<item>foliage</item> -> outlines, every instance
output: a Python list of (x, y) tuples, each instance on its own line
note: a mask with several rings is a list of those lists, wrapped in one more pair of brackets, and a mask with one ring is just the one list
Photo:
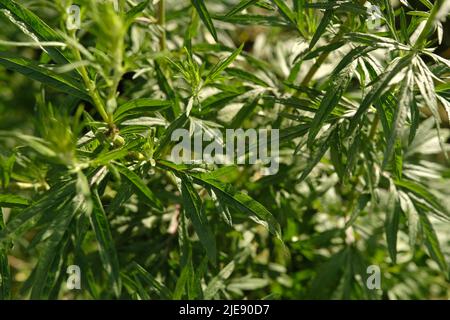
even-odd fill
[[(0, 1), (0, 171), (1, 175), (0, 214), (0, 298), (191, 299), (243, 298), (324, 299), (391, 299), (448, 298), (450, 293), (448, 263), (450, 256), (450, 170), (448, 164), (449, 74), (450, 63), (442, 49), (449, 41), (444, 24), (450, 1), (371, 1), (381, 8), (380, 28), (369, 28), (366, 1), (197, 0), (119, 1), (117, 11), (111, 1), (78, 0)], [(261, 166), (178, 165), (169, 161), (172, 131), (197, 125), (210, 128), (280, 128), (280, 170), (276, 175), (262, 176)], [(66, 289), (67, 269), (71, 264), (81, 266), (82, 290)], [(378, 265), (382, 272), (382, 290), (370, 290), (366, 285), (369, 265)], [(74, 4), (81, 7), (81, 29), (68, 31), (69, 6)]]

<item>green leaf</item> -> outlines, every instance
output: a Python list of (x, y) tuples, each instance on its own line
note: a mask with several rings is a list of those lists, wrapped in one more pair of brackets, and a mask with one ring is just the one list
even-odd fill
[(233, 260), (224, 267), (208, 284), (204, 291), (204, 296), (205, 300), (212, 299), (215, 297), (219, 290), (225, 288), (225, 286), (224, 282), (230, 277), (233, 272), (235, 268), (235, 261)]
[(228, 17), (232, 16), (244, 10), (250, 6), (258, 2), (258, 0), (242, 0), (225, 15)]
[[(11, 277), (10, 270), (7, 253), (5, 249), (0, 248), (0, 300), (5, 300), (10, 299), (11, 295)], [(5, 228), (4, 219), (2, 210), (0, 207), (0, 231)]]
[(178, 300), (182, 299), (183, 296), (186, 290), (185, 290), (189, 280), (190, 276), (193, 271), (190, 263), (187, 263), (183, 268), (180, 276), (177, 281), (175, 289), (173, 295), (172, 299), (174, 300)]
[(320, 139), (317, 144), (319, 146), (312, 153), (310, 159), (309, 158), (306, 166), (303, 170), (302, 174), (299, 181), (303, 181), (309, 175), (316, 165), (320, 162), (330, 146), (330, 143), (334, 135), (333, 131), (337, 129), (331, 128), (327, 133), (327, 135)]
[[(266, 228), (279, 239), (281, 240), (281, 233), (279, 224), (269, 211), (261, 204), (246, 194), (234, 190), (233, 187), (215, 179), (209, 173), (189, 173), (187, 174), (193, 178), (193, 182), (202, 186), (208, 189), (212, 189), (216, 195), (230, 206), (238, 210), (248, 213), (253, 220)], [(162, 167), (171, 170), (178, 174), (183, 173), (182, 167), (176, 165), (170, 162), (161, 160), (157, 163)]]
[(389, 207), (386, 214), (385, 228), (386, 236), (388, 247), (389, 254), (393, 264), (396, 264), (397, 250), (397, 236), (399, 227), (400, 211), (400, 203), (394, 203), (394, 205)]
[(331, 10), (326, 10), (323, 17), (322, 18), (318, 27), (313, 36), (309, 45), (309, 50), (311, 50), (319, 40), (322, 36), (325, 33), (326, 29), (331, 21), (333, 16), (333, 11)]
[(272, 2), (276, 4), (283, 16), (287, 18), (291, 24), (292, 23), (295, 27), (297, 24), (295, 19), (295, 15), (286, 3), (286, 1), (282, 0), (271, 0)]
[(340, 40), (342, 41), (338, 41), (330, 43), (330, 44), (319, 47), (311, 51), (304, 53), (299, 54), (296, 58), (295, 61), (302, 59), (298, 62), (301, 62), (301, 60), (305, 60), (304, 61), (313, 59), (319, 56), (324, 53), (325, 54), (331, 53), (331, 52), (335, 51), (341, 47), (346, 44), (346, 41)]
[(119, 148), (121, 149), (116, 149), (106, 152), (100, 154), (90, 163), (94, 166), (106, 165), (110, 163), (111, 161), (116, 160), (123, 158), (129, 154), (129, 152), (128, 148)]
[(260, 96), (259, 96), (254, 99), (250, 100), (246, 103), (244, 105), (233, 118), (230, 125), (231, 128), (237, 128), (241, 127), (241, 126), (245, 120), (245, 119), (249, 119), (249, 117), (253, 112), (258, 105), (259, 99), (260, 101)]
[(128, 102), (122, 105), (116, 110), (114, 114), (114, 118), (116, 122), (120, 122), (124, 120), (128, 116), (136, 116), (142, 113), (147, 112), (155, 112), (163, 110), (171, 106), (171, 101), (149, 99), (145, 98), (141, 99), (136, 99)]
[(8, 194), (0, 194), (0, 207), (15, 208), (25, 207), (29, 205), (30, 205), (31, 202), (29, 200), (16, 195)]
[(155, 159), (159, 157), (162, 153), (165, 150), (170, 147), (173, 143), (173, 141), (171, 141), (172, 133), (177, 129), (183, 128), (187, 123), (189, 118), (188, 117), (185, 112), (183, 113), (167, 127), (163, 135), (159, 140), (159, 142), (156, 149), (154, 153), (154, 157)]
[(214, 235), (211, 230), (208, 220), (202, 207), (201, 200), (189, 179), (184, 175), (180, 175), (181, 181), (181, 193), (183, 198), (184, 208), (189, 218), (192, 222), (194, 228), (201, 242), (204, 247), (209, 258), (212, 263), (216, 263), (217, 256), (216, 243)]
[(103, 263), (106, 272), (110, 281), (110, 286), (118, 299), (120, 296), (121, 284), (119, 263), (113, 237), (111, 233), (109, 223), (99, 196), (97, 189), (92, 189), (93, 210), (89, 217), (99, 248), (100, 257)]
[(395, 182), (396, 186), (400, 187), (414, 196), (422, 200), (421, 205), (427, 204), (426, 208), (429, 209), (438, 216), (444, 219), (449, 220), (450, 216), (448, 209), (442, 205), (442, 203), (428, 190), (422, 185), (418, 183), (412, 181), (406, 180), (396, 180)]
[(387, 17), (386, 18), (387, 24), (393, 37), (397, 40), (398, 40), (398, 36), (397, 32), (395, 28), (395, 22), (396, 24), (394, 9), (392, 5), (390, 0), (383, 0), (385, 8), (385, 10), (383, 11)]
[(376, 49), (376, 48), (364, 46), (358, 46), (350, 51), (349, 53), (345, 55), (333, 71), (331, 77), (329, 78), (334, 79), (342, 72), (340, 71), (344, 70), (346, 68), (357, 59), (366, 55), (372, 51)]
[(395, 142), (397, 141), (397, 137), (404, 125), (407, 117), (407, 111), (412, 102), (414, 95), (413, 88), (414, 84), (413, 73), (411, 68), (407, 70), (405, 79), (401, 86), (399, 96), (398, 102), (398, 106), (396, 110), (391, 128), (391, 133), (387, 144), (386, 153), (385, 151), (383, 166), (385, 166), (390, 159), (392, 155), (394, 147)]
[(414, 252), (416, 247), (418, 232), (419, 234), (420, 219), (419, 214), (416, 209), (413, 202), (408, 195), (408, 194), (402, 191), (399, 191), (399, 195), (400, 205), (402, 210), (406, 216), (408, 221), (408, 225), (409, 241), (411, 248)]
[(62, 240), (75, 214), (82, 210), (83, 202), (74, 200), (68, 203), (47, 228), (47, 232), (51, 234), (49, 238), (44, 243), (36, 269), (34, 276), (31, 294), (31, 299), (43, 299), (47, 298), (45, 290), (48, 283), (49, 278), (52, 274), (51, 270), (55, 260), (60, 258), (62, 254), (63, 246)]
[(175, 117), (179, 115), (180, 111), (179, 99), (175, 91), (169, 83), (168, 79), (167, 78), (163, 72), (160, 65), (161, 64), (156, 61), (155, 62), (155, 66), (156, 76), (160, 89), (164, 92), (166, 96), (172, 103), (172, 109), (170, 113), (169, 114), (171, 122), (172, 121), (176, 118)]
[(433, 77), (434, 77), (433, 73), (429, 69), (425, 63), (420, 57), (416, 57), (413, 61), (413, 64), (417, 72), (415, 72), (415, 81), (424, 100), (426, 104), (430, 110), (435, 120), (437, 133), (438, 135), (440, 145), (444, 155), (448, 160), (444, 145), (442, 141), (440, 126), (441, 118), (439, 111)]
[(341, 144), (340, 136), (339, 134), (339, 130), (336, 130), (331, 138), (330, 149), (330, 159), (336, 171), (336, 172), (341, 180), (344, 178), (345, 171), (345, 167), (342, 158), (343, 154), (343, 147)]
[(0, 300), (6, 300), (10, 299), (11, 295), (11, 278), (8, 260), (8, 258), (5, 250), (1, 249), (0, 250)]
[(137, 16), (138, 16), (147, 8), (150, 1), (151, 0), (146, 0), (141, 2), (137, 5), (132, 7), (126, 14), (126, 20), (128, 23), (132, 23)]
[[(202, 285), (202, 280), (204, 276), (208, 266), (208, 258), (205, 256), (202, 260), (201, 264), (195, 268), (195, 270), (190, 273), (190, 278), (188, 282), (188, 299), (191, 300), (197, 299), (199, 300), (204, 299)], [(191, 270), (194, 270), (192, 263), (192, 259), (188, 262), (191, 266)]]
[(81, 82), (72, 79), (65, 75), (55, 73), (49, 69), (41, 66), (31, 60), (15, 56), (0, 51), (0, 65), (1, 65), (10, 70), (18, 72), (32, 79), (40, 82), (58, 90), (89, 102), (91, 100), (87, 92), (84, 88)]
[(243, 193), (235, 191), (230, 185), (226, 185), (219, 181), (210, 179), (207, 174), (194, 175), (194, 181), (202, 186), (213, 189), (217, 196), (219, 197), (230, 206), (238, 210), (248, 213), (254, 221), (262, 225), (274, 235), (281, 240), (281, 232), (279, 224), (268, 210), (261, 204), (249, 196)]
[(202, 106), (201, 114), (207, 114), (213, 111), (218, 111), (218, 109), (222, 108), (231, 103), (231, 101), (245, 93), (245, 92), (238, 90), (240, 91), (234, 92), (236, 91), (226, 92), (228, 91), (220, 92), (218, 93), (208, 97), (208, 98), (201, 102), (201, 108)]
[(45, 213), (56, 213), (60, 207), (65, 206), (68, 200), (69, 199), (73, 198), (75, 191), (75, 181), (71, 181), (56, 185), (49, 190), (38, 200), (8, 221), (4, 229), (0, 231), (0, 244), (4, 246), (5, 242), (13, 240), (31, 227), (36, 225), (41, 216)]
[[(27, 28), (31, 31), (42, 41), (46, 41), (50, 42), (55, 41), (63, 41), (62, 37), (31, 11), (19, 4), (15, 1), (11, 0), (0, 0), (0, 9), (6, 9), (12, 14), (14, 18), (20, 21), (25, 24)], [(69, 60), (65, 56), (58, 48), (50, 47), (45, 49), (57, 64), (66, 64)]]
[(323, 98), (311, 124), (308, 139), (308, 143), (310, 146), (313, 144), (316, 137), (326, 119), (332, 112), (336, 106), (339, 102), (342, 96), (347, 89), (350, 82), (353, 71), (352, 67), (345, 70), (332, 80)]
[(426, 215), (422, 211), (420, 215), (420, 220), (425, 240), (425, 244), (432, 259), (436, 261), (442, 271), (446, 274), (448, 279), (448, 267), (447, 263), (443, 254), (435, 231), (431, 223)]
[(52, 158), (58, 157), (57, 156), (56, 152), (51, 148), (50, 143), (43, 139), (28, 135), (23, 134), (16, 132), (12, 132), (0, 131), (0, 139), (5, 138), (12, 138), (19, 141), (21, 143), (28, 146), (41, 155), (45, 157)]
[(332, 294), (336, 289), (340, 281), (343, 274), (343, 268), (348, 254), (348, 250), (344, 249), (336, 253), (332, 256), (324, 263), (318, 268), (316, 277), (313, 279), (310, 290), (309, 295), (312, 299), (330, 299)]
[(235, 77), (264, 87), (270, 87), (267, 83), (256, 76), (254, 74), (241, 69), (235, 68), (231, 68), (231, 67), (226, 70), (226, 74), (227, 73)]
[(409, 51), (411, 48), (399, 42), (394, 39), (379, 36), (371, 34), (353, 32), (346, 34), (345, 38), (354, 42), (363, 44), (375, 48), (398, 49), (400, 50)]
[(141, 266), (135, 262), (131, 264), (132, 268), (139, 278), (143, 280), (149, 288), (151, 290), (155, 291), (161, 299), (170, 299), (171, 296), (172, 298), (172, 294), (168, 288), (162, 284), (157, 280), (148, 272)]
[(410, 64), (413, 57), (414, 56), (410, 54), (397, 59), (391, 63), (385, 72), (378, 80), (373, 86), (369, 93), (365, 96), (358, 109), (356, 113), (351, 120), (348, 132), (351, 134), (356, 128), (359, 123), (362, 116), (376, 99), (377, 99), (389, 88), (389, 84), (391, 80)]
[(7, 188), (8, 187), (16, 160), (16, 156), (14, 153), (4, 159), (1, 155), (0, 158), (0, 175), (3, 188)]
[(311, 125), (307, 124), (301, 124), (296, 126), (280, 130), (280, 144), (283, 143), (292, 142), (292, 139), (306, 135)]
[(362, 194), (358, 199), (358, 203), (354, 209), (350, 218), (345, 224), (345, 228), (347, 228), (353, 225), (353, 224), (357, 219), (363, 210), (364, 210), (368, 203), (371, 199), (371, 195), (366, 193), (367, 194)]
[(286, 27), (288, 23), (284, 20), (276, 16), (259, 15), (241, 14), (236, 14), (232, 16), (214, 16), (214, 19), (227, 22), (236, 25), (251, 25), (266, 26), (277, 27), (275, 26)]
[(216, 30), (213, 23), (205, 4), (204, 0), (191, 0), (192, 5), (194, 6), (198, 13), (201, 19), (217, 43), (218, 41)]
[(162, 210), (162, 205), (158, 198), (155, 195), (142, 180), (138, 175), (125, 166), (117, 163), (113, 166), (115, 166), (122, 176), (129, 180), (145, 198), (153, 206), (159, 210)]
[(208, 74), (205, 79), (205, 85), (210, 82), (214, 81), (220, 74), (223, 71), (234, 61), (241, 52), (243, 48), (244, 44), (241, 44), (241, 46), (235, 50), (232, 54), (225, 59), (221, 61), (220, 61), (212, 68)]

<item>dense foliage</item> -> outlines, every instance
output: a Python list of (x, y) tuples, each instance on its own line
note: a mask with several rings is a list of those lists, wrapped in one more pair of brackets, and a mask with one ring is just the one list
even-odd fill
[[(223, 0), (96, 1), (92, 0), (0, 0), (0, 294), (0, 298), (169, 299), (267, 298), (298, 299), (386, 299), (449, 298), (450, 224), (450, 169), (448, 164), (450, 97), (449, 33), (445, 21), (450, 9), (450, 0), (391, 1)], [(277, 174), (264, 176), (260, 165), (175, 164), (168, 159), (173, 143), (170, 138), (175, 129), (199, 127), (203, 129), (251, 128), (280, 129), (280, 169)], [(81, 272), (81, 289), (69, 290), (67, 267), (77, 265)], [(368, 267), (374, 265), (381, 269), (381, 290), (367, 287)], [(71, 28), (67, 21), (77, 22), (68, 8), (76, 3), (80, 9), (80, 28)], [(379, 16), (370, 15), (368, 8), (380, 8)]]

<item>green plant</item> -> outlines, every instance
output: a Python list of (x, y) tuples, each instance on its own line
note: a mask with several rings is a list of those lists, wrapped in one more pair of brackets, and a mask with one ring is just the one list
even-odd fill
[[(0, 135), (1, 211), (0, 222), (0, 297), (44, 299), (67, 298), (125, 299), (302, 298), (449, 298), (449, 197), (450, 171), (448, 166), (449, 60), (433, 51), (445, 35), (443, 23), (448, 14), (449, 0), (402, 1), (397, 7), (387, 0), (371, 1), (381, 8), (380, 28), (368, 30), (366, 1), (245, 0), (139, 1), (102, 1), (87, 0), (21, 1), (0, 0), (2, 37), (0, 44), (0, 87)], [(208, 131), (214, 128), (280, 129), (280, 172), (263, 178), (260, 166), (230, 166), (199, 164), (176, 164), (167, 160), (174, 143), (171, 138), (175, 129), (199, 126)], [(65, 285), (68, 265), (81, 267), (82, 290), (68, 290)], [(370, 290), (366, 285), (368, 265), (379, 265), (382, 271), (382, 290)], [(82, 9), (80, 30), (67, 30), (68, 7), (74, 3)]]

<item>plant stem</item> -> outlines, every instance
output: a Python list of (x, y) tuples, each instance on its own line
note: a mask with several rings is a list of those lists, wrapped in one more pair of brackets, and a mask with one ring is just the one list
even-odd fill
[[(307, 86), (319, 69), (320, 67), (327, 58), (329, 56), (330, 52), (323, 52), (308, 72), (307, 74), (301, 83), (302, 86)], [(343, 34), (342, 29), (335, 36), (330, 43), (334, 43), (340, 40)]]
[(374, 118), (372, 124), (369, 135), (369, 140), (373, 140), (373, 139), (375, 136), (378, 126), (380, 118), (379, 117), (378, 113), (376, 113)]
[[(113, 124), (113, 114), (114, 110), (117, 106), (116, 95), (118, 91), (119, 84), (122, 78), (125, 71), (124, 64), (123, 54), (124, 54), (125, 47), (123, 39), (125, 35), (119, 37), (114, 50), (113, 59), (113, 71), (112, 82), (107, 99), (107, 106), (106, 110), (108, 117), (109, 122)], [(111, 109), (109, 102), (113, 101), (115, 106)]]
[(161, 27), (162, 30), (161, 31), (162, 33), (160, 37), (160, 47), (161, 51), (164, 51), (166, 48), (166, 33), (165, 26), (166, 22), (165, 9), (165, 0), (160, 0), (159, 3), (159, 7), (158, 11), (159, 11), (158, 23)]
[[(84, 65), (79, 68), (83, 81), (94, 104), (94, 105), (102, 118), (108, 124), (110, 128), (114, 126), (112, 119), (112, 117), (107, 114), (103, 101), (95, 85), (94, 81), (91, 80)], [(78, 61), (82, 61), (81, 55), (78, 49), (74, 48), (73, 50), (75, 57)]]
[(431, 11), (428, 19), (424, 28), (420, 34), (418, 38), (414, 47), (417, 48), (423, 48), (428, 37), (433, 31), (434, 30), (436, 17), (438, 13), (445, 1), (446, 0), (436, 0), (436, 1)]
[[(327, 58), (329, 56), (330, 52), (323, 52), (319, 57), (315, 63), (308, 72), (307, 74), (301, 83), (302, 86), (307, 86), (319, 69), (320, 67)], [(335, 43), (341, 39), (344, 33), (344, 29), (342, 26), (339, 31), (335, 36), (330, 43)], [(365, 4), (366, 0), (359, 0), (360, 4), (363, 5)]]

